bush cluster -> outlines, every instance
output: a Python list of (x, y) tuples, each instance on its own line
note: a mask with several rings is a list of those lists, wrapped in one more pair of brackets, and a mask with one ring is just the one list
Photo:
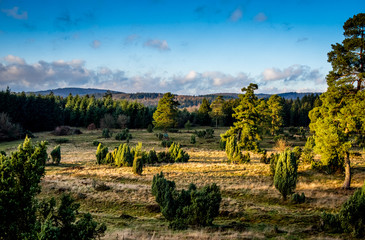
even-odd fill
[(323, 213), (322, 217), (323, 223), (323, 229), (338, 232), (347, 232), (352, 233), (354, 237), (363, 238), (365, 235), (365, 182), (361, 189), (356, 190), (354, 194), (342, 205), (340, 210), (338, 214)]
[(108, 128), (104, 128), (102, 132), (102, 137), (105, 138), (110, 138), (111, 136), (110, 130)]
[(130, 129), (126, 128), (121, 131), (121, 132), (116, 134), (115, 139), (118, 140), (128, 140), (132, 139), (132, 134), (129, 133), (129, 130)]
[(303, 192), (302, 194), (294, 193), (291, 197), (291, 199), (292, 203), (297, 204), (299, 204), (304, 203), (306, 198), (305, 199), (305, 195)]
[(216, 184), (208, 185), (199, 190), (197, 189), (195, 185), (191, 183), (188, 190), (181, 190), (181, 193), (175, 189), (176, 187), (175, 182), (171, 181), (165, 179), (162, 172), (154, 176), (152, 186), (152, 194), (154, 195), (163, 215), (170, 223), (170, 227), (177, 229), (181, 229), (186, 228), (187, 225), (191, 225), (204, 226), (211, 225), (215, 217), (218, 216), (221, 199), (221, 195), (219, 187)]
[(207, 139), (215, 137), (213, 136), (214, 134), (214, 129), (205, 129), (207, 130), (203, 130), (197, 131), (196, 129), (194, 133), (200, 138), (203, 138)]
[(269, 156), (268, 161), (270, 164), (270, 174), (271, 176), (275, 176), (276, 167), (280, 154), (276, 153), (271, 153), (270, 158)]

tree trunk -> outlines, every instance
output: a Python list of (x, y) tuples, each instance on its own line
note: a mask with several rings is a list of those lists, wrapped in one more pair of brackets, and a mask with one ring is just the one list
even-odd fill
[(351, 174), (350, 161), (349, 152), (346, 153), (345, 166), (345, 179), (343, 184), (343, 188), (346, 189), (350, 189), (351, 179)]

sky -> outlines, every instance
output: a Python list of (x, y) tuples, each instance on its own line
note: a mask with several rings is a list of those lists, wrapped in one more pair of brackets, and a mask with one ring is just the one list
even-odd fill
[(327, 62), (327, 54), (331, 49), (331, 45), (343, 40), (343, 23), (352, 16), (365, 11), (365, 0), (330, 0), (273, 0), (269, 1), (251, 0), (136, 0), (132, 1), (72, 0), (0, 0), (0, 90), (9, 86), (12, 91), (32, 91), (71, 87), (77, 87), (107, 89), (130, 93), (139, 92), (153, 92), (196, 95), (214, 93), (238, 93), (251, 82), (259, 85), (258, 93), (309, 92), (318, 92), (325, 91), (327, 86), (325, 78), (332, 66)]

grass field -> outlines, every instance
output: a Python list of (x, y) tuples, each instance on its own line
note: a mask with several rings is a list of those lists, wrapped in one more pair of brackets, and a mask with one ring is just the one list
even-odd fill
[[(365, 178), (365, 162), (363, 156), (352, 159), (353, 174), (352, 183), (353, 190), (341, 190), (344, 175), (328, 175), (316, 172), (307, 165), (299, 163), (299, 177), (296, 192), (304, 192), (307, 199), (305, 203), (296, 205), (282, 200), (279, 192), (275, 189), (268, 165), (259, 162), (259, 156), (251, 153), (251, 163), (236, 165), (225, 163), (226, 159), (225, 153), (219, 150), (219, 135), (228, 129), (220, 128), (215, 130), (214, 139), (197, 139), (197, 144), (189, 144), (192, 132), (169, 133), (170, 138), (181, 143), (190, 156), (189, 162), (184, 163), (149, 165), (144, 167), (142, 176), (137, 176), (132, 173), (132, 168), (97, 165), (95, 156), (96, 148), (92, 143), (95, 139), (108, 146), (110, 150), (122, 143), (112, 138), (102, 139), (100, 130), (90, 131), (82, 129), (83, 134), (58, 137), (47, 132), (39, 133), (33, 141), (47, 140), (49, 153), (60, 141), (62, 157), (61, 164), (57, 166), (47, 165), (46, 174), (42, 182), (42, 191), (38, 198), (60, 197), (62, 193), (70, 193), (81, 205), (81, 212), (89, 212), (100, 222), (105, 222), (108, 228), (105, 239), (271, 239), (350, 239), (350, 235), (329, 234), (320, 230), (320, 217), (323, 211), (334, 212), (338, 211), (342, 203), (358, 188), (362, 186)], [(204, 228), (191, 228), (181, 231), (174, 231), (168, 228), (168, 223), (162, 215), (151, 193), (152, 176), (163, 171), (166, 178), (175, 181), (178, 189), (185, 188), (192, 182), (199, 187), (216, 182), (222, 193), (222, 199), (219, 216), (215, 220), (213, 226)], [(143, 149), (148, 150), (153, 148), (157, 151), (164, 150), (154, 133), (149, 133), (145, 130), (130, 130), (134, 138), (129, 142), (133, 146), (139, 142), (143, 142)], [(22, 141), (0, 143), (0, 151), (12, 152)], [(263, 145), (269, 153), (275, 151), (272, 139), (265, 139)], [(290, 146), (303, 146), (305, 142), (291, 141)]]

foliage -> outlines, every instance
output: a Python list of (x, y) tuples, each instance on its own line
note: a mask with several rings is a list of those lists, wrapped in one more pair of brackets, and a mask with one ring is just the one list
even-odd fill
[(179, 192), (175, 189), (176, 187), (175, 182), (171, 181), (165, 179), (162, 172), (154, 176), (152, 186), (152, 194), (156, 197), (156, 202), (160, 205), (161, 211), (164, 216), (170, 223), (170, 227), (179, 228), (186, 227), (186, 225), (193, 225), (204, 226), (211, 225), (214, 219), (219, 213), (219, 208), (221, 200), (220, 188), (215, 184), (210, 185), (204, 187), (199, 191), (194, 184), (190, 184), (188, 190), (182, 190)]
[(53, 150), (51, 152), (52, 164), (58, 165), (60, 163), (61, 159), (61, 150), (60, 145), (56, 145), (58, 146), (55, 146)]
[(99, 143), (98, 147), (97, 148), (96, 154), (97, 164), (104, 164), (106, 163), (105, 159), (108, 152), (108, 148), (105, 146), (101, 144), (103, 143)]
[(276, 166), (274, 180), (274, 184), (276, 189), (282, 194), (284, 200), (286, 200), (288, 195), (292, 194), (295, 189), (297, 181), (297, 166), (296, 159), (293, 152), (289, 149), (288, 149), (281, 153), (278, 160)]
[(100, 121), (100, 127), (104, 129), (106, 128), (108, 129), (115, 128), (116, 124), (114, 117), (109, 113), (106, 113), (102, 119)]
[(267, 152), (268, 151), (264, 150), (260, 153), (262, 154), (260, 158), (260, 163), (262, 163), (269, 164), (270, 162), (270, 160), (267, 156)]
[(188, 154), (183, 150), (182, 151), (181, 145), (173, 142), (170, 147), (168, 152), (169, 152), (171, 159), (175, 162), (187, 162), (189, 159), (190, 158)]
[(225, 101), (223, 98), (223, 96), (219, 96), (210, 104), (211, 110), (210, 115), (215, 121), (216, 129), (218, 126), (218, 122), (224, 118), (225, 116), (224, 109), (224, 105)]
[(97, 146), (101, 143), (97, 140), (93, 140), (92, 144), (94, 145), (92, 146)]
[(147, 128), (147, 132), (152, 133), (153, 131), (153, 125), (151, 124), (149, 124)]
[(10, 140), (19, 139), (22, 135), (22, 130), (19, 124), (16, 124), (12, 123), (10, 118), (8, 114), (3, 112), (1, 113), (0, 114), (0, 142), (2, 141), (6, 141)]
[(284, 105), (283, 100), (280, 96), (276, 95), (271, 95), (267, 103), (268, 104), (271, 120), (270, 127), (270, 131), (272, 135), (276, 135), (280, 133), (283, 129), (282, 128), (284, 124), (284, 121), (283, 117), (284, 113)]
[(202, 103), (199, 108), (198, 111), (198, 120), (201, 125), (206, 126), (210, 126), (211, 122), (210, 114), (211, 110), (210, 104), (208, 100), (209, 99), (203, 98)]
[(280, 154), (276, 153), (271, 153), (270, 158), (269, 156), (268, 160), (270, 164), (270, 174), (271, 176), (275, 176), (276, 167)]
[(192, 125), (189, 119), (184, 125), (184, 128), (189, 131), (191, 130)]
[(314, 154), (313, 149), (315, 145), (315, 141), (313, 137), (314, 136), (309, 136), (311, 137), (308, 137), (305, 145), (302, 152), (302, 161), (305, 163), (311, 163), (314, 159)]
[(115, 139), (118, 140), (128, 140), (132, 139), (132, 134), (129, 133), (129, 129), (128, 128), (124, 128), (126, 129), (123, 129), (120, 133), (116, 134)]
[(158, 161), (158, 157), (156, 152), (153, 148), (152, 150), (150, 150), (148, 154), (147, 163), (152, 164), (157, 163)]
[(300, 146), (295, 146), (297, 147), (294, 147), (292, 151), (294, 154), (296, 161), (299, 162), (299, 160), (302, 154), (302, 148), (298, 147)]
[[(52, 140), (54, 141), (54, 142), (58, 144), (69, 143), (70, 141), (70, 139), (66, 138), (57, 138)], [(29, 135), (28, 136), (29, 138)]]
[(196, 142), (196, 140), (195, 135), (191, 135), (190, 142), (191, 144), (195, 144)]
[(251, 160), (249, 152), (246, 152), (246, 153), (242, 155), (242, 159), (240, 160), (239, 164), (250, 162), (250, 158)]
[(332, 64), (332, 69), (327, 76), (327, 82), (328, 86), (327, 91), (320, 96), (321, 104), (310, 111), (309, 117), (311, 118), (310, 128), (314, 135), (315, 142), (314, 151), (321, 155), (321, 162), (320, 167), (329, 173), (343, 170), (345, 164), (346, 170), (346, 175), (344, 184), (344, 188), (349, 188), (351, 179), (349, 152), (351, 145), (351, 136), (365, 133), (365, 95), (364, 91), (365, 61), (365, 13), (359, 13), (346, 21), (343, 26), (345, 39), (340, 43), (332, 44), (332, 51), (328, 53), (328, 62)]
[(153, 115), (153, 123), (156, 129), (167, 129), (175, 127), (177, 123), (176, 117), (178, 112), (177, 107), (179, 104), (178, 102), (174, 100), (174, 95), (169, 92), (164, 94), (162, 98), (160, 99), (156, 110)]
[(134, 159), (133, 163), (132, 170), (134, 174), (141, 175), (143, 171), (143, 162), (142, 157), (138, 156), (135, 156)]
[(110, 130), (108, 128), (104, 128), (102, 132), (102, 137), (105, 138), (110, 138), (111, 136)]
[(265, 128), (265, 124), (268, 122), (267, 117), (268, 116), (266, 103), (264, 100), (260, 100), (254, 95), (254, 90), (259, 89), (257, 85), (252, 83), (246, 88), (242, 88), (242, 92), (246, 93), (239, 95), (240, 99), (240, 103), (234, 110), (235, 113), (232, 115), (237, 119), (233, 126), (224, 134), (220, 136), (224, 140), (232, 136), (235, 136), (237, 141), (238, 146), (240, 149), (259, 152), (260, 150), (259, 144), (262, 138), (261, 134)]
[(161, 146), (164, 147), (170, 147), (172, 145), (173, 141), (169, 140), (162, 140), (161, 142)]
[(243, 156), (235, 138), (235, 136), (232, 136), (226, 139), (225, 149), (229, 163), (241, 163), (243, 158)]
[(342, 205), (340, 210), (338, 214), (333, 214), (323, 213), (322, 217), (323, 223), (324, 230), (328, 230), (340, 232), (350, 232), (356, 237), (360, 238), (365, 236), (365, 214), (364, 216), (365, 208), (365, 182), (361, 189), (356, 190), (354, 194)]
[(124, 166), (125, 167), (130, 167), (133, 165), (134, 155), (131, 151), (131, 150), (128, 144), (126, 143), (122, 144), (120, 144), (116, 152), (115, 161), (115, 165), (118, 167)]
[(305, 195), (303, 192), (302, 194), (294, 193), (291, 197), (291, 202), (295, 204), (300, 204), (304, 203), (306, 198), (305, 199)]
[(214, 129), (207, 129), (205, 130), (199, 130), (198, 132), (196, 129), (194, 133), (200, 138), (204, 138), (207, 139), (215, 137), (213, 136), (214, 132)]
[(83, 214), (81, 218), (76, 221), (80, 205), (74, 202), (71, 196), (67, 195), (63, 195), (61, 198), (61, 202), (58, 208), (56, 208), (56, 201), (53, 197), (51, 200), (42, 202), (39, 206), (39, 225), (40, 230), (37, 234), (37, 239), (47, 240), (56, 239), (95, 239), (100, 238), (106, 230), (106, 226), (103, 224), (99, 224), (94, 221), (90, 213)]
[(37, 143), (34, 147), (29, 137), (26, 137), (23, 144), (19, 145), (17, 151), (12, 153), (10, 157), (0, 154), (0, 234), (0, 238), (5, 239), (22, 239), (34, 237), (34, 233), (36, 221), (36, 202), (35, 197), (40, 191), (40, 182), (45, 172), (45, 165), (47, 158), (47, 151), (46, 142)]

